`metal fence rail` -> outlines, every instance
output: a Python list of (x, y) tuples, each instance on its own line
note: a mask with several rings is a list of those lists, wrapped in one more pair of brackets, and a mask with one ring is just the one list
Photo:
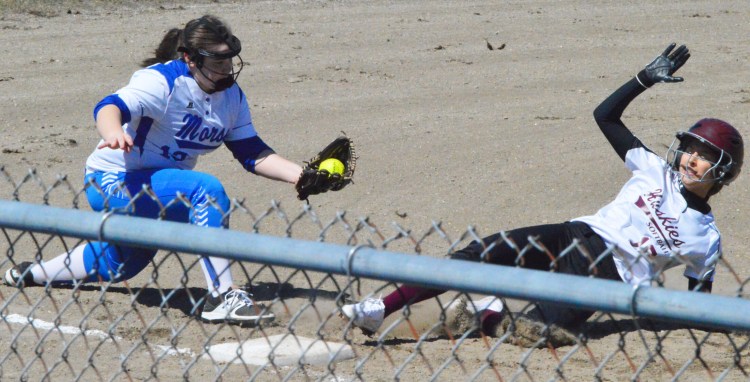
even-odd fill
[[(23, 261), (43, 261), (90, 240), (161, 249), (150, 268), (128, 281), (25, 288), (0, 287), (0, 329), (4, 345), (0, 350), (0, 380), (385, 380), (748, 380), (749, 304), (743, 289), (748, 280), (722, 259), (718, 270), (737, 282), (736, 291), (728, 297), (650, 287), (634, 288), (623, 283), (443, 258), (465, 241), (479, 238), (473, 227), (452, 239), (437, 222), (420, 234), (394, 224), (391, 233), (366, 218), (351, 219), (342, 212), (326, 221), (306, 205), (298, 214), (290, 214), (274, 202), (261, 213), (253, 213), (241, 202), (233, 201), (232, 218), (249, 223), (249, 232), (90, 212), (76, 209), (81, 192), (59, 175), (50, 187), (32, 170), (18, 182), (3, 170), (10, 200), (0, 200), (0, 248), (6, 255), (0, 259), (0, 271)], [(496, 337), (485, 336), (455, 308), (480, 295), (500, 296), (510, 310), (524, 313), (541, 301), (601, 311), (590, 319), (571, 344), (551, 347), (548, 331), (524, 343), (519, 327), (512, 324)], [(275, 321), (250, 327), (202, 322), (195, 316), (207, 294), (195, 254), (231, 258), (236, 277), (278, 316)], [(365, 335), (340, 316), (342, 304), (391, 292), (398, 282), (452, 291), (393, 314), (374, 336)], [(73, 201), (72, 208), (50, 207), (50, 200)], [(42, 198), (42, 204), (21, 202), (30, 195)]]
[(246, 262), (258, 263), (341, 275), (417, 285), (437, 289), (445, 289), (535, 301), (553, 302), (569, 306), (727, 329), (750, 331), (750, 300), (671, 290), (646, 286), (638, 288), (619, 282), (516, 268), (384, 251), (362, 246), (348, 246), (284, 238), (119, 215), (105, 215), (91, 212), (0, 200), (0, 227), (94, 240), (100, 240), (130, 246), (164, 249), (177, 252), (208, 255)]

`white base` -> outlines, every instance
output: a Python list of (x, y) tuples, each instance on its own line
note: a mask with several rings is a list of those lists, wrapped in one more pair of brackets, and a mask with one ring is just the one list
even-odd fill
[[(222, 363), (243, 363), (253, 365), (266, 365), (269, 361), (268, 357), (273, 347), (274, 351), (273, 363), (279, 366), (297, 365), (304, 351), (305, 353), (301, 363), (313, 365), (325, 365), (331, 362), (336, 362), (354, 358), (354, 353), (350, 346), (343, 343), (327, 342), (299, 336), (287, 335), (274, 335), (267, 338), (260, 338), (246, 341), (241, 344), (236, 342), (226, 343), (210, 346), (203, 358)], [(237, 356), (240, 346), (242, 354), (241, 358)]]

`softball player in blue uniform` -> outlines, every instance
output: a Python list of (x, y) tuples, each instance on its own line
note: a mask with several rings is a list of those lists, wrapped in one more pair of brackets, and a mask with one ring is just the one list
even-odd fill
[[(615, 199), (592, 216), (581, 217), (568, 222), (515, 229), (504, 233), (520, 248), (527, 248), (531, 237), (535, 237), (549, 252), (539, 250), (532, 245), (518, 265), (528, 268), (549, 271), (553, 260), (549, 255), (557, 256), (577, 239), (587, 254), (577, 250), (556, 261), (556, 272), (589, 276), (592, 260), (612, 247), (613, 253), (597, 260), (593, 276), (635, 284), (648, 283), (664, 270), (682, 264), (687, 264), (685, 272), (690, 290), (710, 291), (716, 262), (721, 255), (720, 235), (707, 200), (739, 175), (743, 160), (743, 141), (738, 131), (728, 123), (717, 119), (702, 119), (688, 130), (677, 134), (665, 160), (645, 147), (628, 129), (621, 120), (622, 113), (632, 100), (657, 82), (680, 82), (682, 78), (671, 76), (690, 56), (685, 45), (674, 50), (674, 43), (666, 51), (604, 101), (594, 112), (595, 119), (603, 133), (632, 174)], [(343, 312), (354, 324), (368, 331), (377, 331), (386, 316), (410, 304), (440, 295), (443, 291), (404, 285), (383, 299), (369, 298), (342, 308)], [(510, 266), (516, 265), (518, 252), (505, 243), (502, 234), (497, 233), (452, 254), (453, 259), (481, 261)], [(593, 312), (539, 303), (532, 316), (565, 328), (583, 323)], [(488, 334), (493, 334), (502, 316), (502, 303), (486, 300), (473, 310), (478, 311), (482, 330)]]
[[(144, 61), (145, 68), (135, 72), (127, 85), (99, 102), (94, 109), (97, 130), (103, 139), (87, 160), (85, 180), (87, 198), (95, 211), (111, 210), (143, 217), (157, 218), (165, 212), (164, 218), (209, 227), (226, 227), (230, 202), (221, 183), (212, 175), (193, 171), (199, 156), (210, 153), (224, 143), (247, 171), (272, 179), (295, 184), (302, 171), (301, 167), (275, 153), (258, 135), (253, 125), (246, 96), (235, 82), (242, 68), (241, 43), (220, 19), (208, 15), (188, 22), (184, 28), (167, 31), (153, 58)], [(40, 264), (23, 263), (7, 271), (3, 280), (9, 285), (43, 285), (49, 282), (78, 280), (87, 281), (121, 281), (135, 276), (154, 258), (155, 250), (120, 247), (101, 242), (92, 242)], [(273, 318), (273, 314), (260, 304), (254, 304), (247, 292), (234, 287), (228, 259), (204, 257), (200, 261), (210, 294), (200, 315), (204, 320), (245, 322)], [(192, 208), (174, 200), (179, 195), (187, 199)], [(146, 184), (151, 191), (143, 193)]]

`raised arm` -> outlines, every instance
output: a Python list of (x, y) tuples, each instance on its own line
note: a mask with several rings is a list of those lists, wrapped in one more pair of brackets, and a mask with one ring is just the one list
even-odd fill
[(687, 60), (690, 56), (688, 49), (683, 45), (673, 51), (676, 44), (672, 42), (662, 54), (657, 57), (634, 77), (623, 85), (603, 101), (594, 111), (594, 118), (601, 130), (620, 158), (624, 161), (627, 151), (635, 147), (643, 146), (641, 142), (634, 136), (620, 119), (626, 107), (639, 95), (657, 82), (680, 82), (684, 78), (672, 76)]

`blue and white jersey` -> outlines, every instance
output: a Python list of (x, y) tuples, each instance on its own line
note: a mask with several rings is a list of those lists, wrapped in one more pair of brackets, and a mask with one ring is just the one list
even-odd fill
[(682, 194), (678, 175), (671, 171), (665, 160), (643, 147), (637, 147), (628, 151), (625, 158), (626, 167), (634, 173), (620, 191), (615, 200), (602, 208), (594, 215), (573, 219), (586, 223), (609, 244), (616, 246), (614, 261), (623, 280), (632, 284), (648, 282), (667, 269), (682, 264), (686, 265), (685, 276), (701, 280), (713, 280), (713, 270), (721, 252), (720, 235), (711, 212), (705, 214), (691, 208)]
[[(121, 172), (131, 170), (162, 168), (193, 169), (198, 157), (214, 150), (225, 142), (239, 159), (247, 159), (248, 153), (255, 155), (267, 147), (257, 136), (251, 117), (247, 99), (237, 84), (224, 91), (210, 94), (203, 91), (192, 76), (185, 61), (175, 60), (162, 64), (158, 64), (136, 71), (131, 78), (129, 84), (103, 100), (95, 107), (94, 116), (103, 105), (114, 104), (121, 110), (124, 130), (134, 139), (134, 149), (129, 153), (108, 148), (96, 149), (88, 158), (86, 165), (88, 171)], [(249, 142), (254, 148), (243, 147), (239, 150), (229, 144), (236, 141)], [(254, 166), (254, 157), (252, 163), (245, 167), (251, 171)], [(238, 151), (244, 153), (243, 158), (238, 157)]]

